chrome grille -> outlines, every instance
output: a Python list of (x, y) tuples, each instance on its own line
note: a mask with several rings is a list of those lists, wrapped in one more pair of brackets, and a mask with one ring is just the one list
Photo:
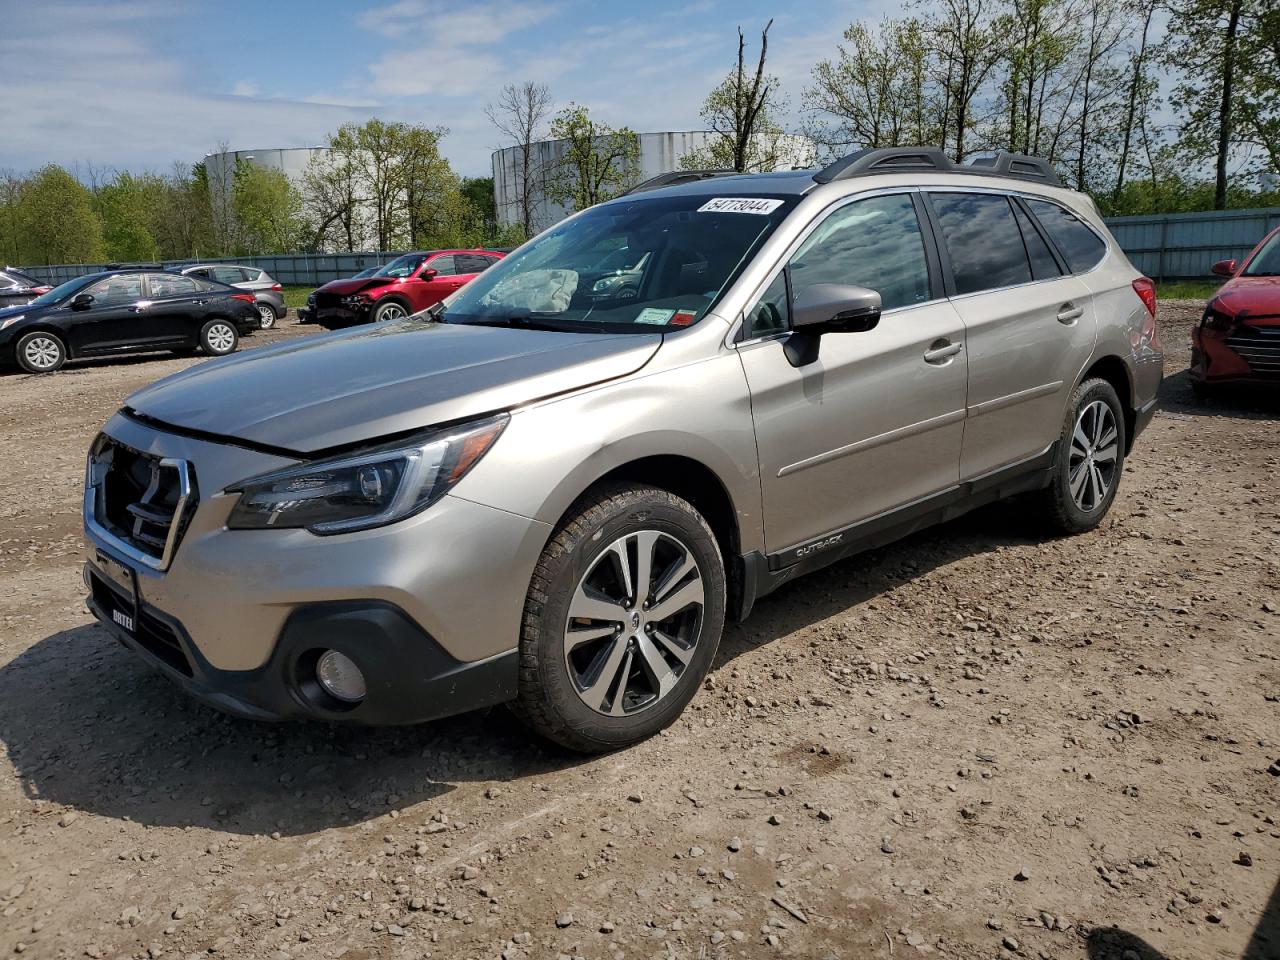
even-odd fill
[(1227, 339), (1227, 345), (1249, 364), (1255, 374), (1280, 376), (1280, 327), (1256, 327), (1240, 324)]
[(183, 460), (159, 457), (133, 449), (102, 434), (91, 448), (86, 485), (85, 519), (132, 559), (156, 569), (167, 569), (196, 502), (194, 478), (189, 464)]

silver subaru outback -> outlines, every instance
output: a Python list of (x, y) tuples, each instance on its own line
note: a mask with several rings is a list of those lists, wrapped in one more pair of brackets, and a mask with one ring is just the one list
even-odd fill
[[(307, 338), (198, 365), (137, 392), (106, 425), (89, 452), (84, 507), (89, 607), (124, 644), (202, 700), (239, 716), (407, 724), (507, 701), (538, 732), (579, 751), (615, 749), (655, 733), (680, 715), (712, 663), (726, 617), (746, 618), (757, 599), (805, 572), (1014, 493), (1034, 499), (1048, 529), (1077, 533), (1095, 527), (1113, 503), (1132, 441), (1151, 418), (1162, 373), (1153, 287), (1122, 255), (1087, 197), (1063, 188), (1047, 162), (1005, 153), (962, 167), (932, 149), (887, 149), (855, 153), (818, 172), (666, 175), (557, 224), (427, 313), (348, 332)], [(600, 263), (633, 263), (633, 284), (609, 284)]]

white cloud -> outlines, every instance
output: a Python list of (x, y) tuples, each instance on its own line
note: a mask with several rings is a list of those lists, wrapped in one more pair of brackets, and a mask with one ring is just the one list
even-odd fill
[(257, 84), (246, 81), (239, 81), (234, 84), (231, 92), (232, 96), (243, 97), (257, 97), (260, 91)]

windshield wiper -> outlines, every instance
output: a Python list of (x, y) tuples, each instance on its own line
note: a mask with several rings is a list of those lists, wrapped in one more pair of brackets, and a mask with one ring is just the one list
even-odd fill
[(558, 332), (603, 332), (599, 324), (562, 320), (549, 316), (544, 317), (526, 314), (503, 317), (488, 317), (476, 319), (459, 320), (458, 323), (465, 325), (514, 328)]

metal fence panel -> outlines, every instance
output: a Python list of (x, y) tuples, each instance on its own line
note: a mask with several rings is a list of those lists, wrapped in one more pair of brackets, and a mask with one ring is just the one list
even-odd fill
[[(1106, 222), (1116, 240), (1138, 270), (1157, 280), (1200, 280), (1208, 278), (1210, 265), (1217, 260), (1244, 257), (1268, 231), (1280, 225), (1280, 207), (1109, 218)], [(317, 286), (387, 262), (399, 254), (395, 252), (344, 252), (331, 254), (298, 253), (251, 257), (234, 257), (163, 262), (162, 267), (184, 266), (193, 263), (234, 263), (259, 267), (285, 286)], [(40, 280), (56, 284), (82, 275), (133, 264), (65, 264), (19, 268)]]
[(1138, 269), (1157, 280), (1201, 280), (1210, 277), (1209, 268), (1216, 260), (1241, 259), (1271, 230), (1280, 225), (1280, 208), (1262, 208), (1109, 218), (1106, 222), (1117, 242)]

